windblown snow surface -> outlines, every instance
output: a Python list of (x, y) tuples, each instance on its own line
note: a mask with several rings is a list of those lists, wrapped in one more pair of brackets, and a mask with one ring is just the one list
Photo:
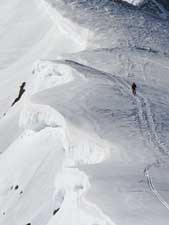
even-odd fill
[[(95, 0), (91, 1), (69, 0), (1, 0), (0, 11), (0, 150), (0, 225), (169, 225), (169, 79), (169, 21), (167, 11), (161, 10), (162, 6), (154, 1), (144, 7), (134, 8), (117, 1), (103, 1)], [(17, 99), (20, 87), (26, 81), (25, 92), (12, 108), (12, 103)], [(131, 90), (132, 81), (137, 83), (137, 95), (133, 96)]]

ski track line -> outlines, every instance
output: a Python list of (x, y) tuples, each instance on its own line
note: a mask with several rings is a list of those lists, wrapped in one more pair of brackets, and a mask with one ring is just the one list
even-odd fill
[(153, 119), (150, 106), (147, 99), (144, 96), (140, 95), (137, 98), (137, 102), (140, 119), (141, 123), (143, 123), (146, 125), (149, 137), (149, 143), (154, 145), (159, 151), (165, 155), (165, 158), (160, 156), (158, 156), (159, 159), (154, 163), (150, 165), (149, 165), (145, 168), (144, 173), (147, 179), (147, 183), (149, 187), (152, 192), (161, 203), (161, 204), (169, 210), (169, 205), (155, 187), (149, 172), (150, 168), (157, 165), (158, 164), (159, 165), (160, 163), (165, 164), (166, 162), (166, 156), (168, 160), (168, 152), (165, 147), (162, 146), (159, 138), (156, 132), (155, 124)]
[[(145, 177), (146, 175), (148, 185), (150, 189), (160, 202), (169, 210), (169, 205), (162, 196), (162, 195), (159, 194), (159, 193), (155, 187), (154, 183), (153, 185), (152, 179), (149, 172), (149, 169), (146, 168), (145, 171)], [(151, 166), (153, 166), (152, 164)]]
[[(149, 187), (152, 192), (161, 203), (161, 204), (169, 210), (169, 205), (155, 187), (155, 186), (150, 175), (149, 171), (151, 167), (155, 166), (160, 164), (160, 162), (165, 164), (166, 162), (166, 160), (165, 159), (169, 157), (167, 149), (163, 146), (162, 146), (159, 138), (157, 134), (155, 125), (154, 120), (152, 116), (151, 109), (148, 100), (142, 95), (140, 94), (136, 96), (136, 100), (138, 111), (139, 119), (139, 123), (141, 128), (145, 128), (146, 131), (147, 129), (149, 140), (149, 144), (153, 144), (159, 151), (165, 155), (165, 158), (162, 158), (160, 153), (160, 156), (158, 156), (159, 160), (158, 160), (152, 164), (147, 166), (144, 171), (145, 175), (147, 179), (147, 183)], [(141, 129), (142, 131), (144, 130), (142, 129)], [(157, 152), (154, 153), (157, 154)]]

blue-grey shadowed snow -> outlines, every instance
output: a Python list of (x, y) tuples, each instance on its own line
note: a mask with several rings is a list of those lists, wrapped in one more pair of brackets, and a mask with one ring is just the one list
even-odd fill
[(162, 3), (160, 4), (164, 5), (164, 6), (168, 11), (169, 9), (169, 1), (167, 0), (157, 0), (157, 2)]

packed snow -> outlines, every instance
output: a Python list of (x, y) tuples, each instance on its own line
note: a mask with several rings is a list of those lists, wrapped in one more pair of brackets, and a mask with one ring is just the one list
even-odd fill
[[(0, 27), (0, 77), (1, 81), (0, 95), (0, 224), (5, 225), (132, 225), (168, 225), (169, 217), (169, 182), (168, 178), (169, 152), (169, 121), (168, 117), (169, 101), (168, 94), (169, 76), (169, 21), (167, 12), (163, 10), (162, 6), (155, 4), (161, 11), (155, 10), (156, 14), (150, 13), (152, 8), (140, 8), (135, 9), (118, 1), (42, 0), (31, 0), (27, 1), (19, 0), (3, 0), (0, 9), (1, 22)], [(137, 85), (136, 95), (133, 95), (131, 86), (134, 81)], [(127, 1), (134, 5), (140, 5), (143, 1)]]

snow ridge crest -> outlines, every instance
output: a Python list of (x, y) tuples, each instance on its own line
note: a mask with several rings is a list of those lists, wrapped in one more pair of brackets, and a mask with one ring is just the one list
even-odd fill
[[(43, 90), (70, 82), (74, 79), (75, 70), (69, 66), (50, 61), (43, 61), (45, 60), (36, 62), (33, 70), (34, 76), (33, 80), (30, 83), (29, 89), (26, 96), (25, 96), (23, 109), (20, 115), (19, 124), (25, 131), (22, 139), (28, 138), (27, 134), (31, 132), (31, 135), (40, 135), (45, 135), (49, 142), (56, 137), (55, 147), (56, 149), (58, 140), (63, 147), (65, 157), (60, 174), (56, 174), (55, 187), (55, 191), (54, 198), (60, 199), (60, 209), (56, 215), (49, 221), (48, 225), (55, 225), (53, 224), (65, 225), (68, 220), (70, 225), (81, 225), (84, 223), (92, 225), (96, 224), (99, 225), (114, 225), (109, 218), (105, 215), (93, 204), (88, 202), (84, 197), (90, 186), (89, 180), (85, 173), (79, 170), (76, 166), (78, 164), (92, 164), (101, 162), (104, 158), (106, 153), (103, 150), (100, 138), (88, 136), (84, 131), (81, 131), (73, 126), (68, 126), (63, 116), (53, 108), (47, 105), (41, 105), (31, 102), (31, 93), (37, 93)], [(76, 142), (78, 139), (78, 145)]]

